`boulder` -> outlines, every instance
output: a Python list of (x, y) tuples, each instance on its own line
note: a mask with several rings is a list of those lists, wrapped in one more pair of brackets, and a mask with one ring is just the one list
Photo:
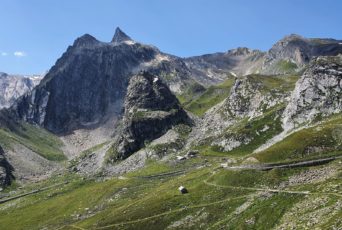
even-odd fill
[(0, 187), (4, 187), (10, 185), (11, 182), (14, 178), (12, 173), (13, 169), (13, 168), (7, 160), (5, 156), (4, 150), (3, 150), (1, 146), (0, 147)]

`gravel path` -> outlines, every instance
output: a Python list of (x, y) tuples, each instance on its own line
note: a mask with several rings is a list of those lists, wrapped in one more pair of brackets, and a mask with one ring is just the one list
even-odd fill
[(322, 158), (320, 159), (310, 160), (292, 163), (288, 163), (270, 164), (248, 165), (230, 166), (224, 167), (227, 169), (248, 169), (265, 170), (269, 170), (277, 168), (289, 168), (304, 167), (320, 165), (325, 164), (334, 160), (338, 159), (342, 159), (342, 156), (336, 156), (334, 157)]

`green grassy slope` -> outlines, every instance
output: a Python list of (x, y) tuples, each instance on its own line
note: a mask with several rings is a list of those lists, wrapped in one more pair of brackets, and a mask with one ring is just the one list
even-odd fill
[(185, 109), (199, 116), (201, 116), (209, 109), (215, 105), (219, 103), (229, 96), (230, 89), (234, 82), (234, 78), (229, 78), (231, 79), (228, 79), (224, 82), (218, 85), (212, 86), (211, 86), (207, 89), (198, 97), (193, 98), (193, 100), (189, 101), (183, 103)]
[(66, 160), (66, 157), (60, 149), (63, 145), (60, 139), (51, 133), (43, 129), (33, 125), (26, 123), (21, 123), (16, 125), (14, 129), (9, 129), (4, 127), (0, 129), (0, 144), (6, 148), (12, 148), (11, 145), (18, 143), (24, 146), (40, 155), (45, 158), (49, 160), (55, 161), (59, 161)]
[[(6, 226), (6, 229), (123, 229), (184, 229), (274, 229), (278, 226), (287, 226), (292, 223), (302, 227), (308, 225), (325, 229), (341, 227), (342, 212), (337, 211), (342, 197), (342, 169), (338, 161), (319, 166), (293, 169), (275, 169), (267, 171), (250, 170), (229, 170), (218, 167), (225, 157), (200, 157), (176, 163), (149, 161), (144, 169), (106, 180), (98, 178), (86, 179), (75, 174), (53, 177), (46, 181), (36, 184), (32, 184), (20, 190), (14, 187), (6, 190), (14, 189), (19, 194), (57, 184), (58, 186), (38, 193), (0, 204), (0, 226)], [(273, 149), (271, 153), (265, 152), (254, 155), (258, 160), (267, 162), (292, 160), (293, 150), (303, 149), (318, 143), (328, 147), (341, 145), (340, 133), (341, 115), (336, 115), (316, 126), (296, 133), (298, 142), (290, 136), (287, 145)], [(253, 133), (267, 123), (274, 121), (276, 108), (266, 112), (265, 117), (240, 124), (233, 127), (236, 131)], [(298, 184), (289, 184), (290, 178), (300, 174), (308, 175), (308, 179)], [(310, 176), (316, 170), (322, 170), (325, 179), (311, 179), (322, 175)], [(189, 190), (188, 194), (180, 194), (178, 188), (181, 184)], [(313, 223), (311, 212), (316, 213), (317, 222)], [(243, 159), (245, 154), (238, 154), (234, 157)], [(248, 152), (248, 146), (246, 150), (240, 149), (240, 153)], [(330, 212), (329, 216), (323, 216), (324, 212)], [(182, 171), (181, 173), (171, 174), (176, 171)], [(334, 172), (331, 175), (323, 172)]]
[(303, 129), (290, 135), (280, 142), (261, 152), (254, 155), (259, 161), (264, 162), (292, 161), (297, 160), (317, 158), (342, 154), (342, 115), (341, 114), (332, 117), (328, 120), (321, 123), (313, 127)]
[[(259, 171), (251, 170), (233, 171), (217, 168), (218, 161), (210, 161), (211, 165), (201, 168), (193, 168), (184, 174), (165, 177), (147, 178), (137, 177), (139, 172), (125, 175), (121, 178), (114, 178), (104, 181), (98, 181), (91, 179), (83, 179), (77, 176), (55, 177), (44, 183), (25, 188), (29, 190), (66, 181), (70, 182), (56, 188), (8, 202), (0, 205), (0, 226), (6, 226), (7, 229), (143, 229), (272, 229), (281, 223), (282, 218), (287, 218), (293, 207), (301, 202), (309, 202), (310, 197), (328, 198), (332, 201), (326, 204), (325, 208), (334, 207), (340, 198), (336, 195), (330, 194), (326, 187), (333, 189), (341, 183), (341, 172), (327, 181), (310, 183), (305, 186), (293, 186), (289, 188), (282, 187), (283, 190), (311, 191), (315, 194), (305, 195), (300, 193), (274, 192), (267, 192), (267, 188), (275, 188), (290, 177), (309, 169), (280, 169), (268, 171)], [(146, 175), (152, 175), (174, 169), (172, 167), (150, 164), (140, 172)], [(334, 215), (324, 218), (331, 221), (321, 222), (328, 228), (334, 225), (338, 225), (338, 220), (342, 217), (342, 213), (334, 213)], [(188, 189), (189, 193), (182, 195), (177, 189), (181, 184)], [(329, 167), (337, 167), (338, 162), (332, 162)], [(329, 166), (316, 166), (315, 169), (321, 169)], [(291, 221), (299, 221), (299, 218)], [(203, 163), (207, 162), (202, 158)]]
[(294, 89), (296, 81), (297, 82), (300, 76), (296, 75), (281, 75), (277, 76), (261, 75), (253, 74), (255, 75), (249, 75), (248, 77), (250, 81), (257, 85), (260, 85), (261, 87), (262, 92), (267, 93), (276, 91), (284, 93), (286, 92), (290, 92)]

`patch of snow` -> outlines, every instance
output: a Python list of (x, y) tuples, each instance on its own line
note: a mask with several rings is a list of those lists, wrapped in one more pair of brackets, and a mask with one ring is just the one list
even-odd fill
[(127, 40), (127, 41), (122, 42), (126, 44), (129, 45), (133, 45), (137, 42), (131, 40)]
[(170, 57), (166, 55), (158, 54), (156, 56), (156, 60), (160, 62), (163, 61), (170, 61)]
[(156, 55), (155, 58), (150, 61), (142, 63), (141, 63), (137, 69), (139, 71), (145, 69), (149, 67), (156, 66), (162, 62), (163, 61), (170, 61), (170, 57), (166, 55), (160, 54), (160, 53)]
[(237, 75), (235, 73), (231, 71), (230, 74), (231, 74), (235, 77), (237, 77)]
[(154, 77), (153, 82), (154, 83), (158, 81), (160, 79), (158, 77)]

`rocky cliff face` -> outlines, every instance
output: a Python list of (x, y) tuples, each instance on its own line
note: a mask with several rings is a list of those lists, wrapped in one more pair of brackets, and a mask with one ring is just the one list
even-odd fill
[(131, 71), (142, 62), (152, 60), (156, 54), (156, 50), (139, 44), (113, 43), (103, 43), (98, 41), (93, 37), (89, 35), (84, 35), (76, 40), (56, 63), (45, 77), (42, 82), (32, 93), (27, 95), (18, 102), (16, 109), (19, 116), (29, 122), (36, 123), (55, 133), (64, 133), (79, 128), (92, 126), (101, 123), (109, 116), (117, 116), (122, 111), (122, 104)]
[(286, 130), (289, 130), (297, 127), (305, 123), (308, 123), (316, 119), (318, 120), (322, 118), (342, 111), (342, 56), (339, 55), (335, 57), (319, 57), (315, 58), (310, 62), (309, 67), (297, 83), (295, 88), (292, 94), (291, 99), (284, 113), (284, 126)]
[(41, 76), (27, 76), (9, 75), (5, 73), (0, 73), (0, 109), (5, 108), (9, 108), (19, 97), (32, 90), (35, 86), (39, 84), (39, 83), (42, 78)]
[(4, 151), (0, 145), (0, 187), (4, 187), (10, 184), (12, 179), (13, 179), (13, 175), (12, 174), (13, 168), (9, 163), (6, 158), (5, 155)]
[(230, 96), (225, 101), (224, 105), (225, 111), (227, 111), (231, 116), (239, 118), (247, 116), (252, 117), (256, 111), (260, 106), (260, 105), (263, 100), (262, 95), (260, 91), (261, 86), (257, 84), (253, 84), (253, 82), (247, 77), (242, 78), (237, 78), (233, 87), (232, 87)]
[(180, 123), (189, 123), (190, 121), (185, 111), (181, 107), (176, 97), (171, 92), (158, 76), (145, 72), (141, 72), (141, 73), (131, 78), (125, 99), (124, 107), (125, 111), (123, 121), (123, 130), (119, 135), (118, 143), (114, 145), (115, 159), (124, 159), (142, 147), (147, 142), (156, 139), (168, 131), (171, 127)]

